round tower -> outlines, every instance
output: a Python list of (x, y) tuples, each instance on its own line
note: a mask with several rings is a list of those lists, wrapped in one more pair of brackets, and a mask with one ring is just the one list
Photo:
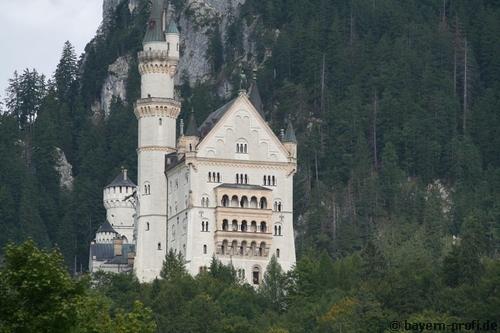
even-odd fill
[(134, 221), (135, 207), (133, 197), (136, 186), (128, 177), (128, 173), (126, 169), (122, 169), (122, 172), (108, 185), (103, 189), (103, 203), (106, 210), (107, 219), (115, 231), (122, 236), (125, 236), (124, 242), (133, 242)]
[(99, 228), (96, 233), (96, 235), (95, 240), (97, 244), (106, 244), (113, 243), (113, 240), (118, 236), (120, 236), (118, 234), (107, 220), (99, 227)]
[[(178, 47), (179, 35), (174, 23), (165, 24), (166, 3), (162, 0), (152, 0), (151, 14), (143, 44), (143, 51), (139, 52), (138, 56), (141, 79), (141, 99), (136, 102), (135, 113), (138, 120), (138, 177), (136, 231), (136, 256), (134, 264), (134, 270), (140, 281), (150, 281), (159, 276), (166, 253), (167, 189), (166, 179), (164, 173), (165, 155), (176, 151), (176, 120), (180, 112), (180, 103), (174, 100), (174, 79), (179, 59)], [(163, 27), (169, 27), (166, 32)]]

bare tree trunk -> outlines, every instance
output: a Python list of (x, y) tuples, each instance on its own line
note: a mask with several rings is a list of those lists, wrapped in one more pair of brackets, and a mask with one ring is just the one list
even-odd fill
[(377, 117), (378, 97), (376, 92), (374, 93), (373, 106), (372, 128), (373, 136), (372, 144), (373, 146), (373, 151), (374, 169), (378, 171), (378, 162), (377, 141)]
[(465, 38), (464, 45), (464, 74), (463, 95), (463, 133), (465, 136), (466, 130), (467, 111), (468, 95), (468, 51), (467, 38)]
[(325, 69), (326, 65), (325, 64), (326, 60), (326, 56), (323, 52), (322, 64), (321, 77), (321, 95), (320, 108), (321, 114), (323, 114), (325, 110)]
[(349, 45), (352, 46), (353, 42), (354, 26), (353, 9), (353, 4), (351, 0), (350, 17), (350, 30)]

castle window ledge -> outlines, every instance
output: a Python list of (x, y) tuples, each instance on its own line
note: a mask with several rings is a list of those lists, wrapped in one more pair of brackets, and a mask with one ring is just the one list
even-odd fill
[(251, 208), (249, 207), (245, 208), (233, 206), (226, 207), (222, 206), (216, 206), (216, 213), (222, 214), (227, 217), (236, 216), (235, 213), (239, 216), (243, 216), (248, 219), (250, 219), (253, 217), (271, 217), (273, 212), (272, 213), (272, 209)]
[(249, 231), (248, 232), (236, 231), (232, 231), (216, 230), (214, 234), (214, 239), (215, 237), (216, 242), (221, 241), (225, 239), (238, 240), (239, 242), (247, 240), (254, 241), (266, 241), (269, 245), (273, 238), (272, 233), (257, 232), (253, 232)]

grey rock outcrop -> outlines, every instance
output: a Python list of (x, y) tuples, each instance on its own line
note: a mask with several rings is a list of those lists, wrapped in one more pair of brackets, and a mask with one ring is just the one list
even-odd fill
[(101, 94), (100, 108), (106, 118), (109, 115), (111, 103), (114, 97), (120, 98), (122, 101), (126, 102), (126, 84), (128, 77), (130, 62), (131, 60), (129, 56), (124, 57), (120, 57), (112, 64), (108, 68), (108, 74), (102, 87)]
[(61, 149), (56, 147), (55, 149), (56, 159), (56, 164), (54, 167), (59, 174), (60, 185), (61, 189), (64, 189), (70, 191), (73, 189), (73, 182), (74, 180), (72, 172), (72, 166), (67, 160), (65, 154)]

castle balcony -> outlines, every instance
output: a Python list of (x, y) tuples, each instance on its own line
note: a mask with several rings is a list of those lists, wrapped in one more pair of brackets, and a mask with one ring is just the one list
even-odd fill
[(143, 98), (138, 100), (135, 105), (134, 112), (137, 118), (146, 117), (170, 117), (176, 119), (179, 115), (181, 106), (180, 102), (170, 98), (149, 97), (147, 98)]
[(214, 237), (216, 252), (217, 256), (246, 257), (250, 257), (253, 259), (267, 259), (269, 256), (270, 250), (272, 243), (272, 234), (265, 232), (251, 232), (231, 231), (217, 230)]

